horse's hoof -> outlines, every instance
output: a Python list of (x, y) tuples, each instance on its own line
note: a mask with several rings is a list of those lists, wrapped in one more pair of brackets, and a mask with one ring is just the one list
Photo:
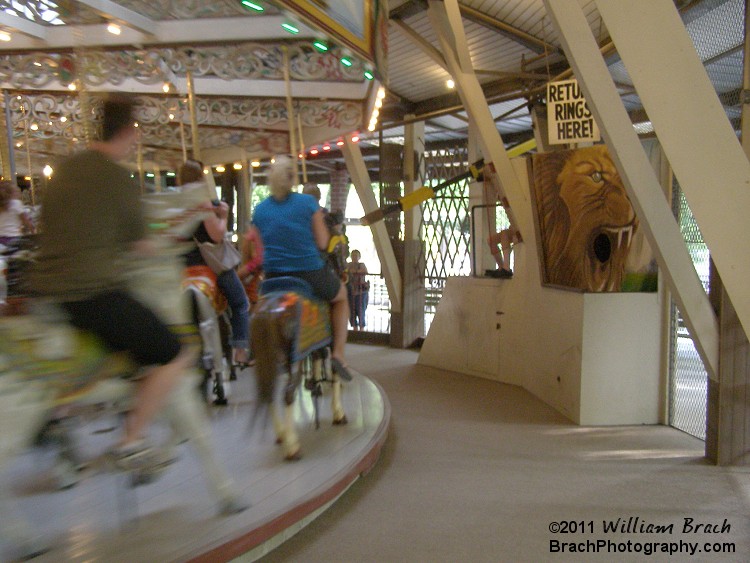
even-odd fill
[(216, 398), (213, 403), (214, 405), (219, 406), (226, 406), (228, 403), (228, 399), (226, 398)]
[(338, 419), (334, 419), (332, 423), (332, 425), (336, 426), (340, 425), (344, 425), (348, 424), (348, 419), (346, 415), (344, 415), (344, 416)]
[(331, 366), (334, 372), (343, 380), (348, 381), (352, 381), (352, 376), (346, 367), (336, 358), (330, 358)]
[(301, 451), (298, 449), (296, 452), (289, 454), (286, 455), (285, 458), (286, 461), (299, 461), (301, 458)]
[(219, 505), (219, 510), (218, 512), (220, 516), (229, 516), (240, 513), (248, 509), (250, 505), (238, 498), (229, 498), (221, 501)]

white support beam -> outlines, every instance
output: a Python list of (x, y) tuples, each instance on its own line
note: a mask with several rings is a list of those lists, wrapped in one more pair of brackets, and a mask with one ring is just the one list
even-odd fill
[[(407, 195), (422, 187), (420, 179), (424, 177), (424, 160), (419, 160), (417, 155), (423, 155), (425, 151), (425, 124), (423, 120), (418, 122), (410, 122), (404, 125), (404, 157), (403, 161), (404, 177), (404, 194)], [(420, 240), (419, 227), (424, 205), (420, 204), (404, 211), (404, 237), (405, 241)], [(407, 115), (407, 119), (413, 119), (415, 115)]]
[(391, 22), (408, 38), (416, 45), (434, 62), (447, 71), (447, 66), (444, 58), (440, 52), (415, 31), (405, 23), (403, 21), (396, 19)]
[(84, 5), (90, 8), (102, 17), (152, 35), (156, 33), (157, 27), (157, 23), (151, 19), (109, 0), (75, 0), (80, 4)]
[[(442, 17), (446, 19), (447, 25), (441, 25), (442, 32), (440, 40), (451, 47), (450, 50), (453, 54), (461, 72), (474, 74), (473, 66), (467, 44), (460, 11), (457, 0), (450, 0), (443, 3), (443, 8), (440, 13)], [(430, 0), (430, 5), (434, 4), (436, 0)], [(443, 51), (446, 50), (444, 46)]]
[[(402, 312), (402, 280), (392, 245), (385, 226), (381, 220), (370, 225), (374, 242), (388, 291), (392, 312)], [(359, 145), (351, 141), (350, 136), (344, 138), (345, 143), (342, 149), (349, 175), (362, 204), (365, 214), (374, 211), (379, 207), (372, 190), (371, 183)]]
[(7, 29), (16, 30), (24, 34), (37, 39), (45, 39), (47, 34), (47, 26), (41, 25), (33, 22), (22, 17), (12, 15), (4, 12), (0, 12), (0, 26)]
[[(635, 210), (667, 283), (681, 311), (710, 377), (716, 381), (718, 370), (719, 344), (718, 323), (698, 277), (678, 226), (656, 176), (643, 149), (587, 22), (577, 0), (543, 0), (556, 27), (565, 51), (584, 92), (589, 106), (600, 127)], [(667, 66), (653, 62), (665, 50), (669, 50), (674, 30), (660, 18), (651, 23), (658, 27), (658, 31), (639, 29), (633, 40), (648, 42), (647, 36), (652, 33), (662, 39), (658, 48), (651, 47), (648, 60), (640, 63), (659, 68), (663, 73)], [(694, 95), (693, 87), (667, 96), (673, 104)], [(641, 10), (647, 11), (663, 0), (639, 3), (639, 10), (629, 12), (629, 16), (639, 19)], [(682, 147), (694, 157), (700, 159), (690, 147)], [(680, 119), (688, 119), (686, 115), (676, 116)], [(609, 22), (607, 28), (612, 33), (612, 26)], [(688, 53), (684, 50), (680, 56), (685, 57)], [(688, 49), (694, 53), (694, 48), (691, 44)], [(681, 63), (672, 61), (679, 68)]]
[[(463, 37), (463, 29), (452, 29), (456, 25), (461, 25), (460, 18), (449, 17), (448, 10), (452, 13), (458, 12), (458, 0), (429, 0), (428, 14), (439, 38), (443, 54), (464, 106), (476, 125), (483, 156), (486, 162), (493, 162), (499, 186), (493, 182), (500, 191), (499, 196), (507, 198), (510, 205), (509, 214), (512, 214), (512, 209), (530, 205), (528, 193), (522, 188), (511, 163), (479, 82), (470, 65), (465, 71), (458, 60), (465, 58), (470, 58), (465, 40), (459, 43), (453, 44), (446, 38), (459, 36)], [(523, 226), (514, 221), (523, 235)], [(458, 52), (453, 50), (454, 45)]]

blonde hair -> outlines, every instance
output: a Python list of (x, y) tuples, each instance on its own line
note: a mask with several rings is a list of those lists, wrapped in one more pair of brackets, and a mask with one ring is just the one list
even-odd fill
[(271, 165), (268, 177), (271, 195), (277, 200), (284, 200), (292, 190), (293, 182), (292, 174), (293, 172), (291, 159), (284, 155), (279, 155), (274, 158), (274, 163)]

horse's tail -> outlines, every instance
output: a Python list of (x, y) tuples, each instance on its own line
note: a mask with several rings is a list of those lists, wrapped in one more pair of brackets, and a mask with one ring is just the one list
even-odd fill
[(279, 347), (279, 337), (276, 314), (268, 308), (261, 306), (253, 313), (250, 332), (252, 349), (255, 361), (255, 371), (259, 404), (267, 405), (271, 403), (273, 398), (274, 384), (276, 378)]

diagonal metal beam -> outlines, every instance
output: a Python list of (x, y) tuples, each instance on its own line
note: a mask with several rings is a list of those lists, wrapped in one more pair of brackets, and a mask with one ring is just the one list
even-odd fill
[(547, 54), (559, 53), (560, 49), (554, 45), (548, 43), (502, 21), (492, 17), (476, 9), (459, 2), (459, 6), (462, 16), (469, 20), (489, 28), (522, 45), (538, 54), (549, 53)]
[(21, 17), (6, 13), (0, 11), (0, 26), (16, 30), (35, 39), (46, 39), (47, 34), (47, 30), (46, 26), (43, 26)]
[[(402, 309), (402, 280), (398, 265), (388, 233), (383, 222), (379, 221), (370, 227), (391, 302), (391, 311), (400, 313)], [(370, 178), (359, 146), (346, 135), (343, 152), (350, 178), (356, 190), (366, 214), (379, 208), (372, 190)]]
[(402, 32), (424, 52), (429, 57), (442, 68), (447, 71), (447, 68), (445, 60), (443, 56), (438, 50), (425, 40), (415, 31), (403, 21), (399, 19), (391, 20), (401, 32)]

